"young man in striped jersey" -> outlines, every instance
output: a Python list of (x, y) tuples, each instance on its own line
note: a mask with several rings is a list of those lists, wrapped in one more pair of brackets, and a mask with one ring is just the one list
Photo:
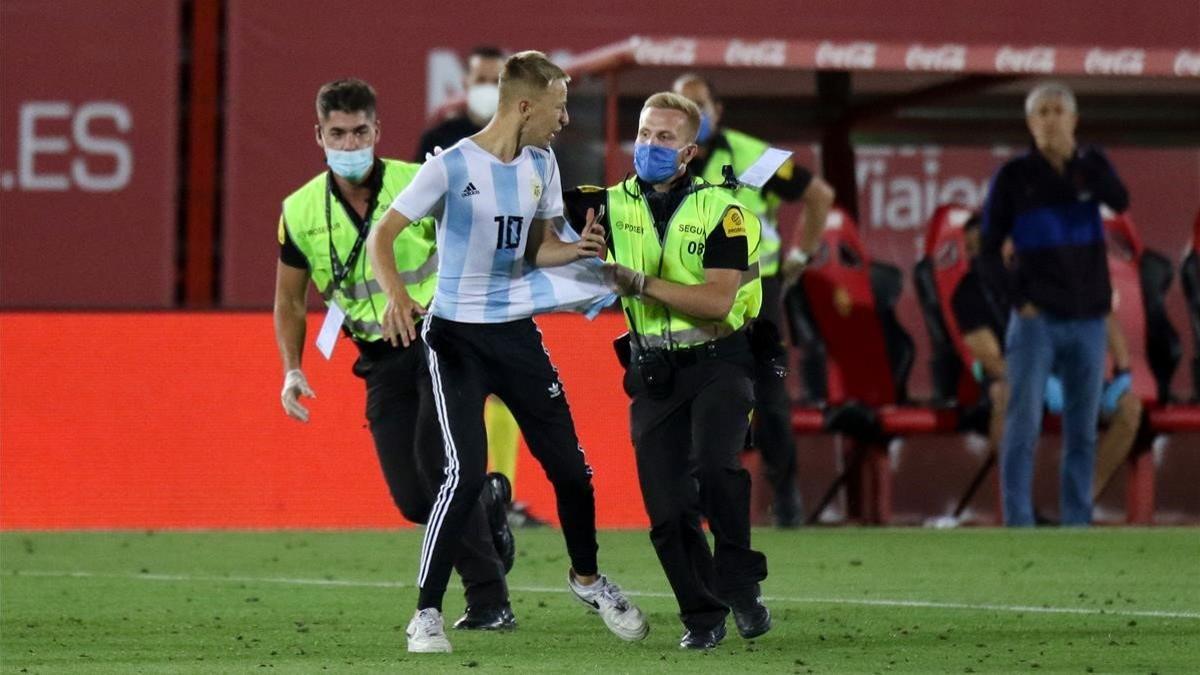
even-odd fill
[(563, 209), (558, 165), (549, 145), (569, 120), (566, 108), (568, 76), (539, 52), (528, 51), (509, 57), (501, 74), (499, 110), (487, 127), (427, 162), (371, 234), (366, 245), (375, 269), (394, 270), (393, 241), (410, 223), (431, 214), (438, 220), (439, 282), (428, 310), (410, 298), (400, 277), (389, 272), (378, 276), (389, 301), (382, 320), (385, 338), (407, 345), (418, 337), (414, 319), (429, 312), (421, 332), (425, 340), (446, 453), (445, 474), (425, 536), (420, 564), (418, 608), (407, 631), (410, 652), (446, 652), (452, 649), (444, 633), (441, 606), (459, 532), (485, 481), (487, 443), (483, 421), (484, 397), (493, 392), (510, 407), (536, 459), (541, 463), (555, 490), (559, 515), (571, 563), (567, 584), (576, 597), (601, 615), (610, 630), (625, 640), (643, 639), (648, 630), (644, 615), (598, 570), (593, 486), (561, 384), (531, 317), (536, 309), (554, 305), (555, 290), (537, 268), (555, 267), (601, 256), (605, 246), (603, 231), (592, 213), (579, 240), (569, 244), (557, 235)]

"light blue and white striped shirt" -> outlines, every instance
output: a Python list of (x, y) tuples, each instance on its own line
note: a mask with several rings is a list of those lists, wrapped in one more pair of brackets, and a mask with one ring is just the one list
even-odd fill
[[(534, 220), (560, 218), (563, 214), (561, 180), (553, 151), (527, 145), (512, 162), (503, 162), (467, 138), (424, 164), (406, 189), (393, 200), (392, 208), (413, 222), (432, 213), (438, 221), (437, 244), (439, 255), (438, 283), (430, 313), (437, 317), (467, 323), (501, 323), (551, 311), (583, 311), (591, 315), (615, 299), (601, 280), (599, 260), (583, 260), (555, 268), (534, 268), (524, 261), (528, 235)], [(560, 228), (559, 237), (569, 241), (579, 238), (569, 227)]]

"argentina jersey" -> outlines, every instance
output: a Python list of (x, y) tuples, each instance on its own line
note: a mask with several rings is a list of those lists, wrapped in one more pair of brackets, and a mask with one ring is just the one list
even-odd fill
[(524, 259), (529, 232), (534, 220), (559, 218), (563, 213), (561, 182), (553, 151), (526, 146), (512, 162), (503, 162), (467, 138), (425, 163), (407, 188), (396, 198), (391, 207), (413, 222), (431, 213), (437, 220), (437, 245), (439, 252), (438, 282), (430, 314), (444, 319), (469, 323), (497, 323), (527, 318), (559, 303), (551, 276), (529, 266)]

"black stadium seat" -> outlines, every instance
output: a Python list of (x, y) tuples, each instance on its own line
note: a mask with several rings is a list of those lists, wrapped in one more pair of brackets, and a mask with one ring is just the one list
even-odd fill
[(1191, 365), (1193, 393), (1193, 400), (1200, 402), (1200, 212), (1198, 212), (1194, 223), (1192, 239), (1185, 254), (1180, 272), (1181, 280), (1187, 304), (1192, 336), (1193, 356)]
[(957, 420), (953, 411), (907, 405), (907, 381), (914, 360), (915, 344), (896, 318), (896, 305), (903, 287), (903, 275), (898, 267), (870, 260), (853, 221), (842, 211), (831, 212), (820, 246), (797, 283), (785, 295), (785, 305), (791, 336), (803, 352), (800, 370), (808, 392), (808, 405), (793, 409), (793, 428), (796, 433), (840, 433), (848, 437), (851, 455), (843, 474), (836, 480), (807, 520), (814, 522), (844, 482), (850, 494), (850, 517), (883, 524), (890, 519), (891, 469), (886, 456), (887, 442), (893, 437), (954, 430)]

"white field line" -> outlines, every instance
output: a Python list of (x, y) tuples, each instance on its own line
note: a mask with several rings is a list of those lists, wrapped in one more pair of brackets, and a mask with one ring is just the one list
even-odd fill
[[(784, 603), (951, 609), (977, 611), (1046, 614), (1095, 615), (1200, 620), (1200, 612), (1184, 611), (1061, 607), (891, 599), (870, 599), (782, 596), (764, 596), (763, 601)], [(35, 571), (23, 570), (6, 572), (5, 577), (104, 578), (167, 582), (256, 583), (326, 587), (372, 588), (387, 588), (396, 589), (413, 588), (414, 584), (401, 582), (310, 578), (190, 575), (148, 573), (140, 574), (101, 573), (82, 571)], [(566, 587), (511, 586), (510, 591), (529, 593), (566, 593)], [(626, 595), (635, 597), (672, 598), (672, 593), (627, 591)]]

